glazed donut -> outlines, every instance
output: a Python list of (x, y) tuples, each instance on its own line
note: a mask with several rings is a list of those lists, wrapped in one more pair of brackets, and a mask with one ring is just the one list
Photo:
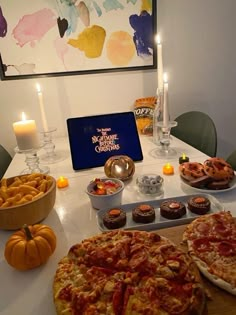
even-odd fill
[(202, 177), (206, 175), (204, 171), (204, 166), (202, 163), (196, 162), (185, 162), (181, 164), (180, 163), (179, 168), (180, 176), (186, 180), (189, 181), (195, 180)]
[(214, 157), (212, 158), (208, 158), (203, 164), (205, 173), (212, 178), (217, 181), (220, 180), (226, 180), (231, 181), (234, 177), (235, 176), (234, 171), (231, 165), (224, 160), (223, 158)]

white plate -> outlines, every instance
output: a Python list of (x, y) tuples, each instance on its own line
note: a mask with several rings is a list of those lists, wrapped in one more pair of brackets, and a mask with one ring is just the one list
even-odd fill
[[(187, 195), (161, 199), (157, 200), (153, 200), (138, 202), (127, 204), (120, 205), (119, 208), (123, 209), (126, 213), (127, 219), (126, 224), (120, 229), (128, 229), (147, 230), (145, 231), (151, 230), (155, 230), (163, 228), (181, 225), (186, 224), (192, 221), (196, 218), (200, 216), (200, 215), (195, 214), (188, 210), (187, 203), (190, 198), (197, 195), (195, 194), (191, 195)], [(160, 211), (160, 204), (167, 200), (174, 200), (183, 202), (186, 206), (186, 214), (182, 217), (178, 219), (167, 219), (161, 216)], [(150, 223), (143, 224), (134, 222), (132, 218), (132, 210), (139, 205), (144, 203), (150, 205), (154, 207), (156, 216), (154, 221)], [(211, 210), (207, 213), (212, 213), (221, 211), (225, 208), (223, 206), (215, 197), (208, 194), (200, 194), (206, 197), (210, 200), (211, 204)], [(112, 231), (105, 227), (103, 223), (103, 216), (108, 209), (107, 209), (102, 209), (98, 211), (97, 216), (97, 222), (99, 227), (101, 231)]]
[(219, 193), (229, 191), (236, 188), (236, 175), (234, 178), (230, 183), (229, 185), (230, 187), (226, 189), (215, 190), (209, 189), (205, 189), (201, 188), (193, 187), (190, 185), (189, 185), (187, 181), (185, 181), (180, 175), (181, 182), (185, 185), (192, 189), (193, 190), (197, 192), (210, 193), (210, 194), (215, 193)]

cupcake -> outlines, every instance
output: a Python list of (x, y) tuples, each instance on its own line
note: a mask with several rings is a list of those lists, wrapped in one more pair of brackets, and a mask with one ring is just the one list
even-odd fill
[(186, 206), (181, 202), (173, 200), (166, 201), (162, 202), (160, 206), (160, 213), (164, 218), (171, 219), (178, 219), (182, 217), (182, 216), (186, 214)]
[(211, 204), (209, 199), (203, 196), (193, 196), (195, 197), (191, 197), (188, 201), (188, 208), (191, 212), (199, 215), (203, 215), (207, 213), (210, 209), (211, 208)]
[(103, 224), (109, 229), (117, 229), (123, 227), (126, 223), (126, 212), (123, 210), (119, 208), (115, 208), (107, 210), (103, 217)]
[(150, 205), (146, 204), (141, 204), (132, 210), (132, 216), (133, 220), (137, 223), (149, 223), (154, 221), (155, 219), (155, 212), (154, 208)]

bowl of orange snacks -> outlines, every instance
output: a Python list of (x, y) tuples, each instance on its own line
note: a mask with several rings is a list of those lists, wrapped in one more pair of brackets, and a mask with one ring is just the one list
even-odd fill
[(33, 173), (35, 174), (22, 175), (9, 178), (3, 178), (0, 182), (0, 229), (11, 230), (15, 230), (20, 228), (25, 224), (31, 225), (38, 223), (48, 216), (54, 205), (56, 196), (56, 180), (51, 176), (39, 173)]
[(99, 210), (100, 209), (104, 208), (113, 207), (120, 205), (122, 200), (122, 195), (124, 188), (124, 182), (116, 178), (97, 178), (93, 180), (92, 180), (87, 187), (87, 188), (86, 192), (90, 200), (92, 207)]

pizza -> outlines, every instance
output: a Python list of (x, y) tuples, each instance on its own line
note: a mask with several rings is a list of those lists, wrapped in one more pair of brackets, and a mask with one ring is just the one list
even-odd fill
[(188, 249), (189, 253), (198, 266), (200, 271), (212, 282), (221, 288), (235, 295), (236, 295), (236, 222), (229, 211), (222, 211), (214, 213), (207, 214), (197, 218), (188, 225), (183, 235), (183, 240), (187, 242)]
[(154, 232), (114, 230), (93, 236), (71, 247), (67, 255), (59, 261), (53, 283), (53, 293), (56, 310), (59, 315), (138, 315), (143, 314), (147, 315), (190, 314), (206, 314), (206, 297), (205, 292), (198, 269), (191, 257), (166, 238), (160, 236)]

